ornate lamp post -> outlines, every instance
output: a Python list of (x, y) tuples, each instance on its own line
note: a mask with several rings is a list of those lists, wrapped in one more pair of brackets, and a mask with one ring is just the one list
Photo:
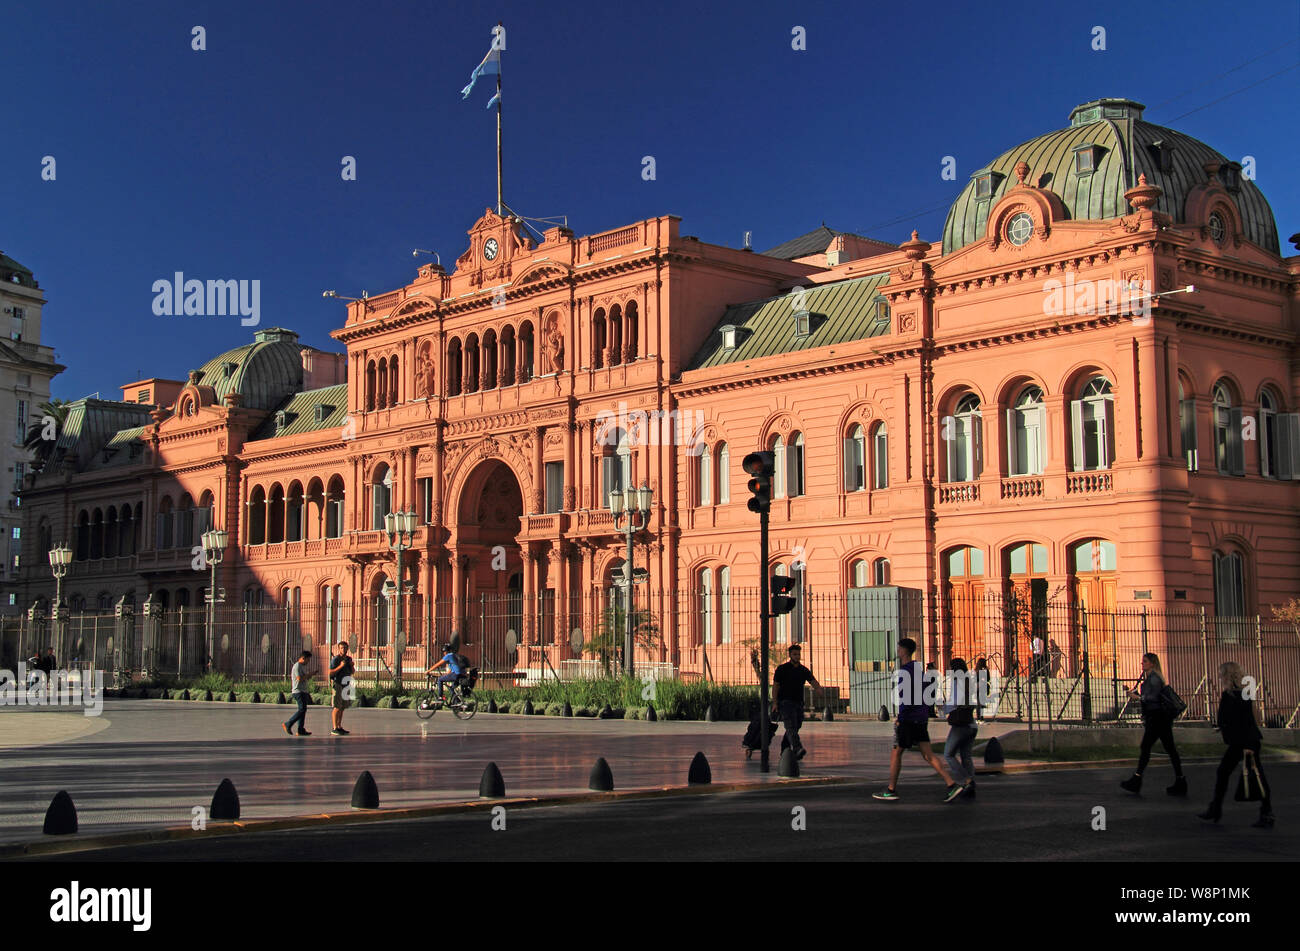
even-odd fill
[(623, 583), (626, 587), (625, 614), (624, 671), (629, 674), (634, 673), (633, 572), (634, 547), (633, 540), (636, 532), (647, 528), (653, 497), (652, 491), (644, 482), (638, 490), (629, 486), (621, 491), (612, 491), (609, 496), (610, 508), (613, 515), (616, 529), (625, 535), (627, 547)]
[(65, 544), (49, 551), (48, 556), (51, 569), (56, 582), (56, 595), (53, 606), (52, 617), (54, 623), (55, 639), (59, 642), (58, 651), (58, 656), (63, 657), (65, 653), (62, 641), (63, 627), (66, 620), (66, 612), (62, 598), (62, 580), (67, 575), (73, 556), (73, 551)]
[(384, 519), (389, 548), (395, 553), (397, 567), (395, 645), (394, 671), (395, 683), (399, 690), (402, 685), (402, 659), (406, 644), (403, 609), (405, 589), (403, 558), (404, 552), (413, 546), (417, 523), (417, 517), (414, 511), (387, 513)]
[(215, 648), (216, 605), (225, 601), (224, 590), (217, 589), (217, 567), (223, 560), (228, 541), (228, 531), (216, 529), (210, 529), (202, 534), (201, 541), (207, 563), (211, 571), (210, 582), (206, 598), (208, 618), (207, 633), (207, 652), (204, 669), (210, 671)]

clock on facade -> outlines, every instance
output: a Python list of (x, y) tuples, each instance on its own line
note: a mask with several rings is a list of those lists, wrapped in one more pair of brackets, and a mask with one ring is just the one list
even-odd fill
[(499, 247), (496, 238), (488, 238), (484, 245), (484, 255), (487, 260), (491, 261), (495, 259), (498, 253)]

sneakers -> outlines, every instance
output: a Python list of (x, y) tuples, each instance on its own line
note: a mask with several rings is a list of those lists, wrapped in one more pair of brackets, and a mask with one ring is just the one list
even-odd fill
[(1142, 778), (1140, 774), (1135, 773), (1130, 779), (1121, 782), (1121, 788), (1136, 794), (1141, 792)]
[(1203, 813), (1197, 814), (1197, 818), (1206, 821), (1216, 823), (1220, 821), (1222, 813), (1221, 806), (1211, 803)]
[(1188, 792), (1188, 785), (1185, 776), (1178, 776), (1173, 784), (1165, 789), (1169, 796), (1186, 796)]
[(287, 735), (292, 736), (292, 731), (287, 723), (282, 723), (282, 728)]
[(331, 729), (330, 735), (335, 736), (339, 736), (348, 735), (341, 728)]
[(872, 798), (881, 801), (895, 802), (901, 799), (893, 789), (887, 788), (879, 792), (873, 793)]
[(309, 731), (301, 730), (298, 732), (298, 736), (303, 736), (303, 737), (313, 735)]
[(965, 791), (965, 787), (961, 784), (953, 783), (947, 789), (944, 799), (945, 804), (953, 801)]

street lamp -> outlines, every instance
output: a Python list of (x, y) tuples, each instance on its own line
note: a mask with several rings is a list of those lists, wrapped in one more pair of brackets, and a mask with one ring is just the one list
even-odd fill
[(225, 602), (224, 591), (217, 588), (217, 566), (223, 559), (228, 540), (228, 532), (224, 530), (210, 529), (202, 534), (201, 541), (207, 563), (211, 569), (210, 582), (205, 601), (208, 607), (207, 652), (204, 670), (210, 670), (215, 647), (216, 604)]
[(625, 535), (627, 547), (623, 583), (626, 587), (625, 617), (624, 670), (629, 674), (634, 672), (633, 593), (633, 560), (634, 556), (633, 541), (636, 532), (647, 528), (653, 497), (651, 488), (644, 483), (639, 489), (628, 486), (622, 490), (612, 490), (609, 496), (610, 508), (613, 515), (616, 529)]
[(418, 517), (414, 511), (387, 513), (383, 519), (389, 547), (396, 555), (397, 566), (395, 652), (394, 674), (396, 687), (400, 690), (402, 685), (402, 658), (406, 646), (404, 625), (403, 598), (405, 586), (403, 563), (403, 553), (413, 546)]
[(48, 552), (49, 563), (56, 583), (55, 611), (57, 612), (62, 603), (61, 588), (63, 578), (67, 575), (73, 556), (73, 551), (64, 544)]

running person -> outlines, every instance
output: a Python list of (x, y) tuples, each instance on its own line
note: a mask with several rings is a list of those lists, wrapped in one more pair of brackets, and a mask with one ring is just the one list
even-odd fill
[(905, 750), (915, 748), (946, 784), (945, 802), (951, 802), (964, 791), (964, 787), (955, 782), (931, 747), (928, 725), (934, 698), (925, 696), (924, 679), (918, 662), (913, 659), (917, 645), (910, 637), (898, 641), (896, 653), (900, 664), (895, 673), (895, 695), (898, 699), (898, 713), (895, 723), (895, 742), (891, 753), (889, 785), (883, 790), (873, 794), (873, 798), (884, 801), (899, 801), (896, 789), (902, 763), (902, 755)]

